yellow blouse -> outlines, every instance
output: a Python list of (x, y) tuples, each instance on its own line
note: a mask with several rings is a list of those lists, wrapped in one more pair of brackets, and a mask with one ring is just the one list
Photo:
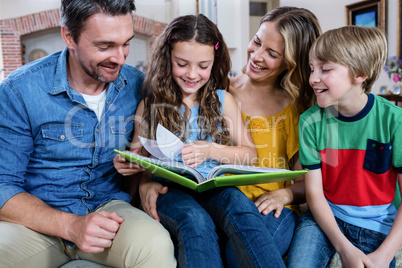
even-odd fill
[[(299, 149), (299, 140), (298, 131), (299, 113), (289, 104), (284, 110), (272, 116), (262, 117), (252, 117), (242, 114), (244, 120), (248, 129), (249, 129), (257, 151), (258, 160), (255, 166), (277, 168), (289, 169), (289, 160), (295, 155)], [(266, 192), (284, 188), (290, 185), (291, 181), (286, 181), (284, 182), (278, 182), (245, 186), (239, 186), (238, 188), (247, 195), (250, 199), (254, 201), (261, 195)], [(292, 209), (297, 209), (297, 207), (287, 206)]]

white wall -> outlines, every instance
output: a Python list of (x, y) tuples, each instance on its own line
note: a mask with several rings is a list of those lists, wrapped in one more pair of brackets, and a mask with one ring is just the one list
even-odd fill
[(53, 9), (60, 8), (60, 0), (0, 0), (0, 18), (5, 19), (22, 16), (43, 11), (45, 10), (49, 10)]
[(30, 35), (29, 38), (22, 38), (21, 41), (22, 44), (25, 45), (25, 55), (23, 55), (26, 64), (29, 62), (29, 56), (31, 52), (35, 49), (41, 49), (45, 51), (49, 55), (65, 48), (65, 44), (61, 36), (59, 29), (55, 29), (51, 30), (44, 32), (46, 33), (34, 34)]
[(249, 31), (249, 6), (248, 1), (238, 0), (217, 0), (217, 25), (222, 34), (229, 49), (232, 62), (232, 71), (239, 75), (247, 60), (247, 50)]
[(149, 37), (140, 34), (136, 34), (134, 39), (131, 40), (130, 44), (130, 48), (128, 57), (126, 59), (126, 63), (130, 65), (135, 66), (140, 69), (143, 70), (143, 68), (147, 62), (147, 58), (150, 45), (150, 42)]
[[(323, 31), (340, 27), (345, 26), (345, 6), (361, 1), (339, 0), (334, 1), (332, 0), (323, 0), (319, 1), (315, 0), (280, 0), (281, 6), (293, 6), (302, 7), (310, 10), (317, 16)], [(398, 0), (388, 0), (387, 15), (387, 28), (388, 50), (388, 56), (395, 56), (397, 52), (397, 25), (396, 21), (398, 10)], [(375, 93), (379, 93), (380, 86), (387, 85), (389, 89), (393, 87), (394, 83), (388, 77), (388, 76), (384, 70), (375, 84), (374, 84), (372, 92)]]

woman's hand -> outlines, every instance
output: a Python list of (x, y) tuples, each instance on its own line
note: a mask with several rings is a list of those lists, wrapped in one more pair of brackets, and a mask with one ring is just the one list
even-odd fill
[(211, 143), (204, 141), (198, 141), (190, 143), (189, 143), (184, 146), (181, 150), (183, 162), (187, 165), (194, 168), (198, 166), (204, 162), (208, 157), (209, 159), (209, 150), (211, 149), (212, 143)]
[[(117, 171), (124, 176), (127, 176), (135, 174), (141, 172), (145, 171), (145, 168), (143, 168), (136, 164), (129, 161), (125, 158), (118, 154), (116, 154), (116, 155), (113, 159), (114, 165)], [(139, 150), (138, 149), (133, 152), (134, 153), (138, 154)]]
[(157, 212), (157, 201), (159, 194), (166, 194), (168, 191), (168, 187), (164, 186), (161, 184), (157, 182), (152, 181), (151, 177), (150, 176), (146, 176), (147, 174), (144, 175), (147, 177), (143, 177), (140, 182), (139, 188), (139, 192), (142, 206), (144, 211), (150, 216), (155, 219), (155, 220), (160, 221), (160, 219)]
[(283, 209), (286, 204), (286, 198), (283, 194), (282, 195), (283, 191), (275, 190), (277, 191), (268, 192), (263, 194), (257, 198), (255, 202), (254, 202), (258, 209), (260, 213), (264, 215), (268, 215), (271, 211), (275, 211), (274, 217), (277, 218), (279, 217)]
[(269, 214), (271, 211), (275, 211), (274, 217), (278, 218), (280, 216), (284, 206), (292, 204), (300, 204), (306, 202), (305, 196), (305, 192), (304, 175), (295, 179), (294, 182), (290, 186), (276, 190), (271, 192), (267, 192), (258, 197), (255, 201), (255, 203), (261, 213), (265, 215)]

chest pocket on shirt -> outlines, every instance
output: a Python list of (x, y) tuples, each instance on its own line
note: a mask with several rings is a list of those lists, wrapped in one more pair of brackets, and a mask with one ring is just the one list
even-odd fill
[(128, 146), (130, 146), (130, 141), (131, 143), (132, 139), (134, 124), (133, 118), (131, 118), (126, 120), (112, 121), (109, 122), (110, 131), (112, 135), (111, 139), (110, 140), (110, 146), (114, 148), (118, 148), (120, 150), (124, 150)]
[(76, 159), (80, 158), (82, 148), (85, 147), (82, 141), (83, 133), (83, 125), (81, 124), (68, 125), (64, 124), (48, 124), (41, 127), (41, 134), (42, 139), (39, 140), (37, 145), (40, 150), (41, 158), (47, 159), (66, 160)]
[(390, 169), (391, 162), (392, 148), (391, 143), (382, 143), (369, 139), (368, 138), (367, 143), (366, 152), (363, 167), (364, 169), (377, 174), (382, 174)]

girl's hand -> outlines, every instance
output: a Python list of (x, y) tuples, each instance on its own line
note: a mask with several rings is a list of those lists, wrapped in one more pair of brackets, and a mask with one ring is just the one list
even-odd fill
[[(127, 176), (135, 174), (141, 172), (145, 171), (145, 168), (143, 168), (136, 164), (129, 161), (125, 158), (118, 154), (117, 153), (113, 159), (114, 165), (117, 171), (124, 176)], [(138, 154), (139, 150), (137, 149), (132, 153), (134, 153)]]
[(157, 207), (156, 205), (159, 194), (166, 194), (168, 191), (168, 187), (164, 186), (159, 183), (153, 181), (147, 180), (142, 179), (139, 186), (139, 192), (142, 206), (144, 211), (150, 216), (156, 220), (160, 222), (160, 219), (157, 212)]
[(273, 192), (268, 192), (261, 195), (257, 198), (255, 202), (254, 202), (258, 209), (260, 213), (264, 215), (268, 215), (271, 211), (275, 211), (274, 217), (277, 218), (279, 217), (285, 205), (285, 197), (280, 194), (282, 192), (278, 191), (271, 191)]
[(208, 157), (209, 159), (209, 151), (211, 148), (212, 144), (208, 142), (204, 141), (198, 141), (190, 143), (189, 143), (184, 146), (181, 150), (183, 162), (187, 165), (194, 168), (198, 166), (204, 162)]
[(342, 251), (338, 252), (340, 256), (342, 262), (342, 266), (346, 268), (353, 267), (353, 268), (358, 267), (365, 268), (374, 268), (376, 267), (367, 255), (363, 253), (360, 249), (356, 248), (353, 244), (349, 244), (351, 245), (349, 246)]

